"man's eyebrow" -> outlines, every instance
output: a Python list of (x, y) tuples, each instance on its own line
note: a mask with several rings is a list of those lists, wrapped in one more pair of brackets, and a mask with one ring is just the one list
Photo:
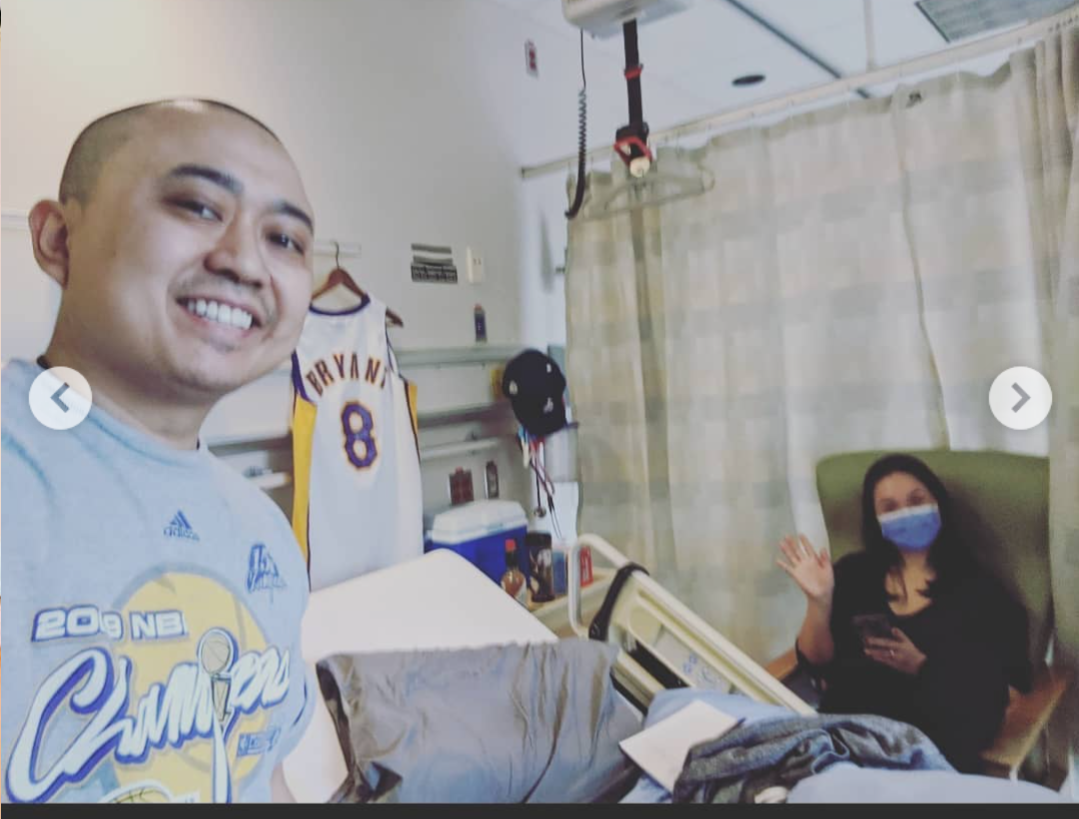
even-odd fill
[(206, 166), (194, 164), (183, 164), (172, 169), (168, 174), (168, 178), (198, 177), (209, 181), (225, 189), (234, 195), (240, 195), (243, 191), (244, 186), (237, 178), (225, 172)]
[(304, 223), (313, 235), (315, 231), (312, 217), (299, 207), (283, 200), (275, 203), (271, 208), (271, 212), (293, 217)]
[[(184, 164), (178, 166), (168, 173), (168, 178), (196, 177), (204, 179), (227, 190), (232, 194), (237, 196), (241, 195), (244, 189), (243, 183), (235, 177), (223, 171), (207, 166), (195, 164)], [(312, 217), (301, 208), (285, 200), (280, 200), (271, 207), (271, 212), (292, 217), (304, 223), (313, 234), (314, 224)]]

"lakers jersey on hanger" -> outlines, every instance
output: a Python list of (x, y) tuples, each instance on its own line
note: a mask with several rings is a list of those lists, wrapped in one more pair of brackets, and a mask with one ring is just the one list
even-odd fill
[(400, 374), (386, 334), (386, 306), (367, 295), (358, 307), (337, 312), (311, 307), (292, 363), (294, 393), (292, 425), (295, 485), (292, 524), (308, 567), (313, 591), (385, 567), (423, 555), (422, 504), (414, 388)]

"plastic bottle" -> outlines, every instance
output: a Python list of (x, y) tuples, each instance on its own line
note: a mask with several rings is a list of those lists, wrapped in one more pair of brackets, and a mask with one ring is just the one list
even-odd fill
[(527, 607), (528, 603), (528, 590), (525, 577), (519, 568), (517, 548), (515, 540), (511, 538), (505, 541), (506, 570), (501, 579), (502, 588), (520, 604)]

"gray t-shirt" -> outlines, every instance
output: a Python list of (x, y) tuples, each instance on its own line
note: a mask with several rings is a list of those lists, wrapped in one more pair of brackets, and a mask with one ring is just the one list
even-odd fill
[(2, 372), (2, 542), (7, 543), (8, 592), (3, 597), (2, 645), (5, 653), (2, 718), (3, 801), (269, 801), (271, 772), (296, 744), (307, 725), (319, 688), (305, 670), (300, 649), (300, 623), (309, 596), (306, 568), (285, 516), (267, 496), (205, 450), (177, 451), (121, 423), (97, 407), (72, 431), (54, 431), (40, 424), (31, 413), (27, 395), (40, 367), (16, 360)]

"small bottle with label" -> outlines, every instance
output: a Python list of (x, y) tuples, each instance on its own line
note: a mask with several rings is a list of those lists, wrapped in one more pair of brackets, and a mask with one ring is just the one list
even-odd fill
[(528, 590), (524, 574), (520, 571), (516, 543), (513, 539), (506, 539), (505, 547), (506, 570), (501, 579), (502, 588), (520, 604), (527, 607), (528, 603)]

